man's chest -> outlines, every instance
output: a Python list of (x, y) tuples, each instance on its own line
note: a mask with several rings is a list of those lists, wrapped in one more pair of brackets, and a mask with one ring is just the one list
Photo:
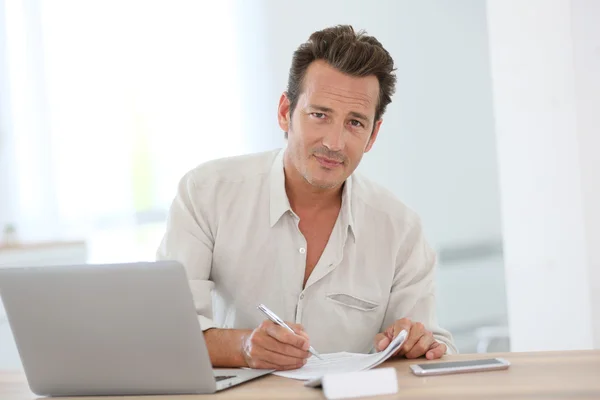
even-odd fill
[(336, 237), (331, 235), (337, 220), (337, 215), (333, 213), (315, 216), (301, 218), (299, 222), (298, 227), (306, 242), (306, 255), (305, 270), (303, 287), (323, 255), (323, 254), (329, 242), (331, 247), (336, 245)]
[(280, 303), (289, 305), (289, 309), (294, 309), (303, 294), (311, 293), (311, 297), (317, 292), (338, 292), (361, 287), (376, 292), (389, 290), (395, 267), (395, 252), (391, 245), (392, 241), (382, 240), (372, 235), (362, 235), (359, 241), (348, 225), (334, 217), (328, 218), (322, 217), (321, 224), (313, 224), (309, 218), (298, 218), (287, 212), (272, 226), (256, 213), (231, 214), (224, 216), (215, 232), (213, 250), (213, 256), (209, 280), (215, 283), (215, 289), (230, 300), (254, 304), (275, 290)]

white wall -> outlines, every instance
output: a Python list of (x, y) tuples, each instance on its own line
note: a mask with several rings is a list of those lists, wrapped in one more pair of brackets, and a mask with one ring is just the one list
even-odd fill
[(4, 7), (4, 0), (0, 0), (0, 233), (5, 224), (9, 222), (9, 216), (11, 208), (10, 198), (7, 194), (10, 186), (9, 180), (12, 178), (9, 172), (10, 159), (13, 147), (6, 134), (9, 128), (8, 89), (6, 51), (6, 39)]
[(574, 62), (577, 105), (577, 123), (583, 198), (583, 211), (585, 222), (586, 245), (591, 301), (592, 325), (595, 348), (600, 348), (600, 254), (597, 250), (600, 245), (600, 90), (600, 2), (596, 0), (573, 0), (571, 5), (572, 13), (572, 33), (574, 41)]
[(600, 51), (600, 3), (593, 0), (489, 0), (488, 10), (494, 98), (501, 183), (509, 320), (512, 349), (518, 351), (575, 349), (600, 347), (599, 258), (596, 250), (600, 244), (600, 137), (600, 117), (598, 113), (600, 102)]

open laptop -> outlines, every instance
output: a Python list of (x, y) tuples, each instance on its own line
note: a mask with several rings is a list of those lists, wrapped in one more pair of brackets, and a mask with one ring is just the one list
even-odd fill
[(189, 394), (212, 393), (270, 373), (273, 370), (231, 369), (213, 370), (195, 310), (191, 293), (183, 266), (176, 262), (165, 262), (36, 267), (0, 268), (0, 293), (30, 388), (36, 394), (42, 396)]

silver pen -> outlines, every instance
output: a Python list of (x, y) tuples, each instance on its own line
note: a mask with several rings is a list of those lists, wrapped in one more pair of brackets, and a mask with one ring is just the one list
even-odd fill
[[(295, 335), (296, 335), (296, 332), (274, 313), (270, 310), (263, 304), (260, 304), (256, 307), (267, 316), (267, 318), (276, 324), (281, 326), (285, 328)], [(311, 346), (309, 348), (309, 352), (319, 359), (323, 360), (319, 353)]]

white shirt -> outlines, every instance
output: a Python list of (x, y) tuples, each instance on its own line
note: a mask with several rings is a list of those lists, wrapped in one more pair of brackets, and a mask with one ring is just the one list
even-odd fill
[(321, 257), (303, 288), (306, 259), (306, 242), (298, 227), (299, 218), (291, 209), (284, 186), (283, 149), (268, 152), (210, 161), (188, 172), (182, 179), (169, 213), (166, 232), (157, 253), (157, 259), (177, 260), (185, 266), (202, 330), (218, 328), (255, 329), (265, 318), (256, 305), (263, 303), (284, 320), (302, 324), (310, 337), (311, 345), (321, 353), (343, 351), (367, 353), (372, 350), (375, 335), (397, 320), (406, 317), (423, 323), (434, 335), (435, 339), (446, 344), (450, 353), (456, 352), (451, 335), (436, 324), (434, 290), (435, 254), (425, 241), (418, 216), (386, 190), (356, 173), (346, 180), (342, 196), (342, 207), (328, 242)]

